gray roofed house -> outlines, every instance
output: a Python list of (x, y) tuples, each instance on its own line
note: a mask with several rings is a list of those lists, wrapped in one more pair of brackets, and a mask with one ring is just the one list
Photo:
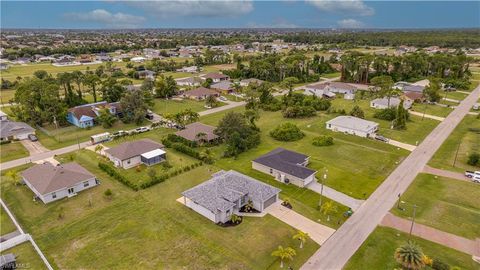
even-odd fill
[(187, 78), (183, 78), (175, 79), (177, 85), (182, 86), (199, 86), (202, 82), (202, 80), (198, 77), (189, 77)]
[(230, 93), (234, 90), (232, 82), (228, 81), (220, 81), (222, 82), (215, 83), (210, 86), (211, 88), (224, 93), (226, 94)]
[(221, 73), (210, 73), (199, 76), (205, 80), (210, 79), (215, 83), (226, 80), (228, 80), (230, 79), (229, 76), (225, 75)]
[(91, 187), (98, 185), (99, 183), (95, 176), (77, 163), (73, 162), (55, 166), (47, 162), (43, 164), (38, 164), (25, 170), (21, 173), (24, 183), (35, 193), (36, 197), (40, 198), (45, 204), (62, 198), (74, 196), (78, 192)]
[(183, 95), (188, 98), (193, 99), (201, 100), (205, 99), (209, 96), (213, 96), (217, 97), (220, 95), (217, 91), (207, 88), (203, 87), (199, 87), (197, 88), (192, 90), (186, 91)]
[(153, 165), (160, 162), (164, 161), (166, 156), (163, 145), (154, 141), (150, 139), (142, 139), (136, 141), (126, 142), (112, 148), (110, 148), (104, 151), (106, 155), (117, 167), (121, 167), (125, 169), (133, 167), (142, 163), (146, 165)]
[(252, 202), (254, 208), (260, 212), (278, 200), (278, 195), (281, 190), (277, 188), (264, 183), (238, 172), (232, 170), (228, 171), (221, 171), (214, 174), (212, 178), (182, 193), (185, 205), (216, 223), (224, 223), (230, 220), (231, 214), (237, 214), (240, 209), (250, 201)]
[(2, 141), (15, 140), (21, 140), (28, 139), (28, 135), (33, 134), (35, 134), (35, 129), (23, 122), (3, 121), (2, 120), (0, 127), (0, 140)]
[(252, 168), (271, 175), (277, 180), (284, 183), (291, 183), (301, 187), (307, 186), (310, 183), (315, 180), (316, 171), (306, 167), (309, 161), (309, 156), (282, 148), (278, 148), (252, 161)]
[(7, 254), (1, 255), (0, 256), (0, 269), (15, 269), (17, 268), (16, 261), (16, 257), (14, 254), (10, 253)]
[[(391, 97), (389, 102), (388, 98), (384, 97), (385, 98), (379, 98), (375, 99), (370, 102), (370, 107), (377, 109), (396, 108), (398, 107), (401, 101), (401, 99), (396, 97)], [(410, 109), (413, 103), (409, 100), (404, 100), (404, 102), (403, 107), (406, 109)]]
[(338, 132), (342, 132), (363, 137), (372, 137), (378, 129), (379, 124), (374, 122), (355, 117), (351, 116), (339, 116), (326, 122), (326, 128), (333, 131)]
[[(215, 140), (219, 138), (220, 137), (216, 135), (212, 132), (216, 129), (215, 128), (214, 126), (205, 125), (205, 124), (199, 122), (195, 122), (185, 126), (185, 129), (179, 131), (175, 133), (176, 135), (181, 137), (187, 140), (197, 142), (210, 142)], [(206, 134), (204, 135), (206, 136), (197, 136), (197, 135), (202, 133)]]
[(248, 79), (244, 79), (240, 81), (240, 86), (245, 87), (252, 83), (257, 83), (255, 84), (260, 85), (264, 83), (264, 82), (265, 81), (254, 78), (250, 78)]
[(423, 93), (423, 92), (425, 88), (424, 86), (418, 85), (405, 85), (402, 90), (404, 92), (414, 92)]

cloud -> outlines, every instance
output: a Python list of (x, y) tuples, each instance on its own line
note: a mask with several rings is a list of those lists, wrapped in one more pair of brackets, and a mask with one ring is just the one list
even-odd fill
[(97, 9), (89, 12), (83, 13), (70, 13), (64, 14), (64, 17), (71, 20), (100, 23), (108, 27), (115, 28), (136, 28), (143, 24), (147, 20), (143, 17), (122, 13), (117, 13), (113, 14), (103, 9)]
[(318, 9), (322, 11), (332, 12), (337, 13), (354, 15), (363, 16), (370, 16), (374, 15), (375, 11), (374, 9), (368, 6), (361, 0), (343, 0), (339, 1), (323, 0), (306, 0), (306, 2), (312, 5)]
[(365, 26), (363, 22), (353, 19), (344, 19), (337, 22), (337, 23), (340, 28), (361, 28)]
[(131, 1), (123, 2), (133, 6), (138, 7), (146, 11), (155, 16), (163, 18), (177, 16), (187, 16), (210, 17), (233, 17), (243, 15), (249, 13), (254, 9), (252, 0), (220, 0), (216, 1), (210, 0), (184, 0), (162, 1), (156, 0), (154, 1)]
[(270, 24), (260, 24), (253, 22), (247, 24), (247, 27), (250, 28), (297, 28), (299, 27), (295, 24), (288, 22), (286, 19), (282, 18), (277, 18)]

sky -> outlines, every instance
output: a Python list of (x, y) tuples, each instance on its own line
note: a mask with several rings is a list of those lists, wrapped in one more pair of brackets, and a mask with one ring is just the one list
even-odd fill
[(146, 28), (467, 28), (480, 27), (480, 1), (393, 1), (389, 0), (379, 1), (350, 0), (346, 1), (308, 0), (257, 1), (253, 0), (223, 0), (209, 1), (189, 0), (159, 1), (119, 1), (113, 0), (91, 1), (23, 1), (1, 0), (1, 28), (66, 29), (107, 29)]

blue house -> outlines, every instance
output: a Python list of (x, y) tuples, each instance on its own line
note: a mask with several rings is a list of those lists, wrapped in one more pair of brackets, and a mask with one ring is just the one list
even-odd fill
[(67, 121), (72, 124), (80, 128), (84, 128), (91, 127), (95, 125), (95, 120), (103, 109), (108, 109), (111, 114), (116, 116), (120, 114), (120, 102), (111, 103), (107, 103), (105, 100), (101, 102), (81, 105), (69, 109), (67, 113)]

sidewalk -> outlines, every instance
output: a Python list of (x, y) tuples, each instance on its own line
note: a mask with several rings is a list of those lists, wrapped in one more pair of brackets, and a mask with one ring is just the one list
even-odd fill
[(285, 223), (297, 229), (309, 234), (309, 237), (320, 245), (322, 245), (335, 231), (334, 229), (313, 221), (297, 213), (293, 210), (287, 208), (281, 205), (282, 201), (280, 200), (263, 210)]
[[(362, 200), (356, 199), (349, 196), (325, 185), (324, 184), (323, 191), (323, 196), (324, 196), (339, 203), (349, 207), (354, 211), (355, 211), (361, 206), (364, 201)], [(319, 194), (321, 193), (321, 184), (315, 181), (314, 181), (307, 186), (307, 188)]]
[(393, 140), (389, 138), (387, 143), (391, 145), (396, 146), (400, 148), (407, 149), (405, 150), (411, 151), (415, 150), (416, 146), (414, 145), (404, 143), (394, 140)]
[(449, 178), (459, 180), (470, 182), (471, 180), (464, 175), (464, 174), (435, 168), (425, 165), (423, 172), (426, 173), (435, 175)]
[(219, 112), (237, 107), (242, 106), (246, 104), (247, 103), (243, 101), (239, 102), (227, 101), (228, 104), (220, 107), (214, 108), (199, 112), (199, 116), (203, 116)]
[(427, 118), (439, 121), (441, 121), (446, 120), (444, 119), (446, 118), (437, 116), (426, 114), (424, 114), (420, 112), (409, 110), (409, 112), (410, 114), (418, 116)]
[[(475, 251), (475, 241), (452, 234), (438, 230), (434, 228), (421, 224), (415, 222), (412, 232), (412, 234), (421, 238), (446, 246), (471, 255), (474, 255)], [(407, 233), (409, 233), (412, 221), (398, 217), (390, 213), (387, 213), (381, 222), (380, 225), (393, 228), (401, 231)]]

